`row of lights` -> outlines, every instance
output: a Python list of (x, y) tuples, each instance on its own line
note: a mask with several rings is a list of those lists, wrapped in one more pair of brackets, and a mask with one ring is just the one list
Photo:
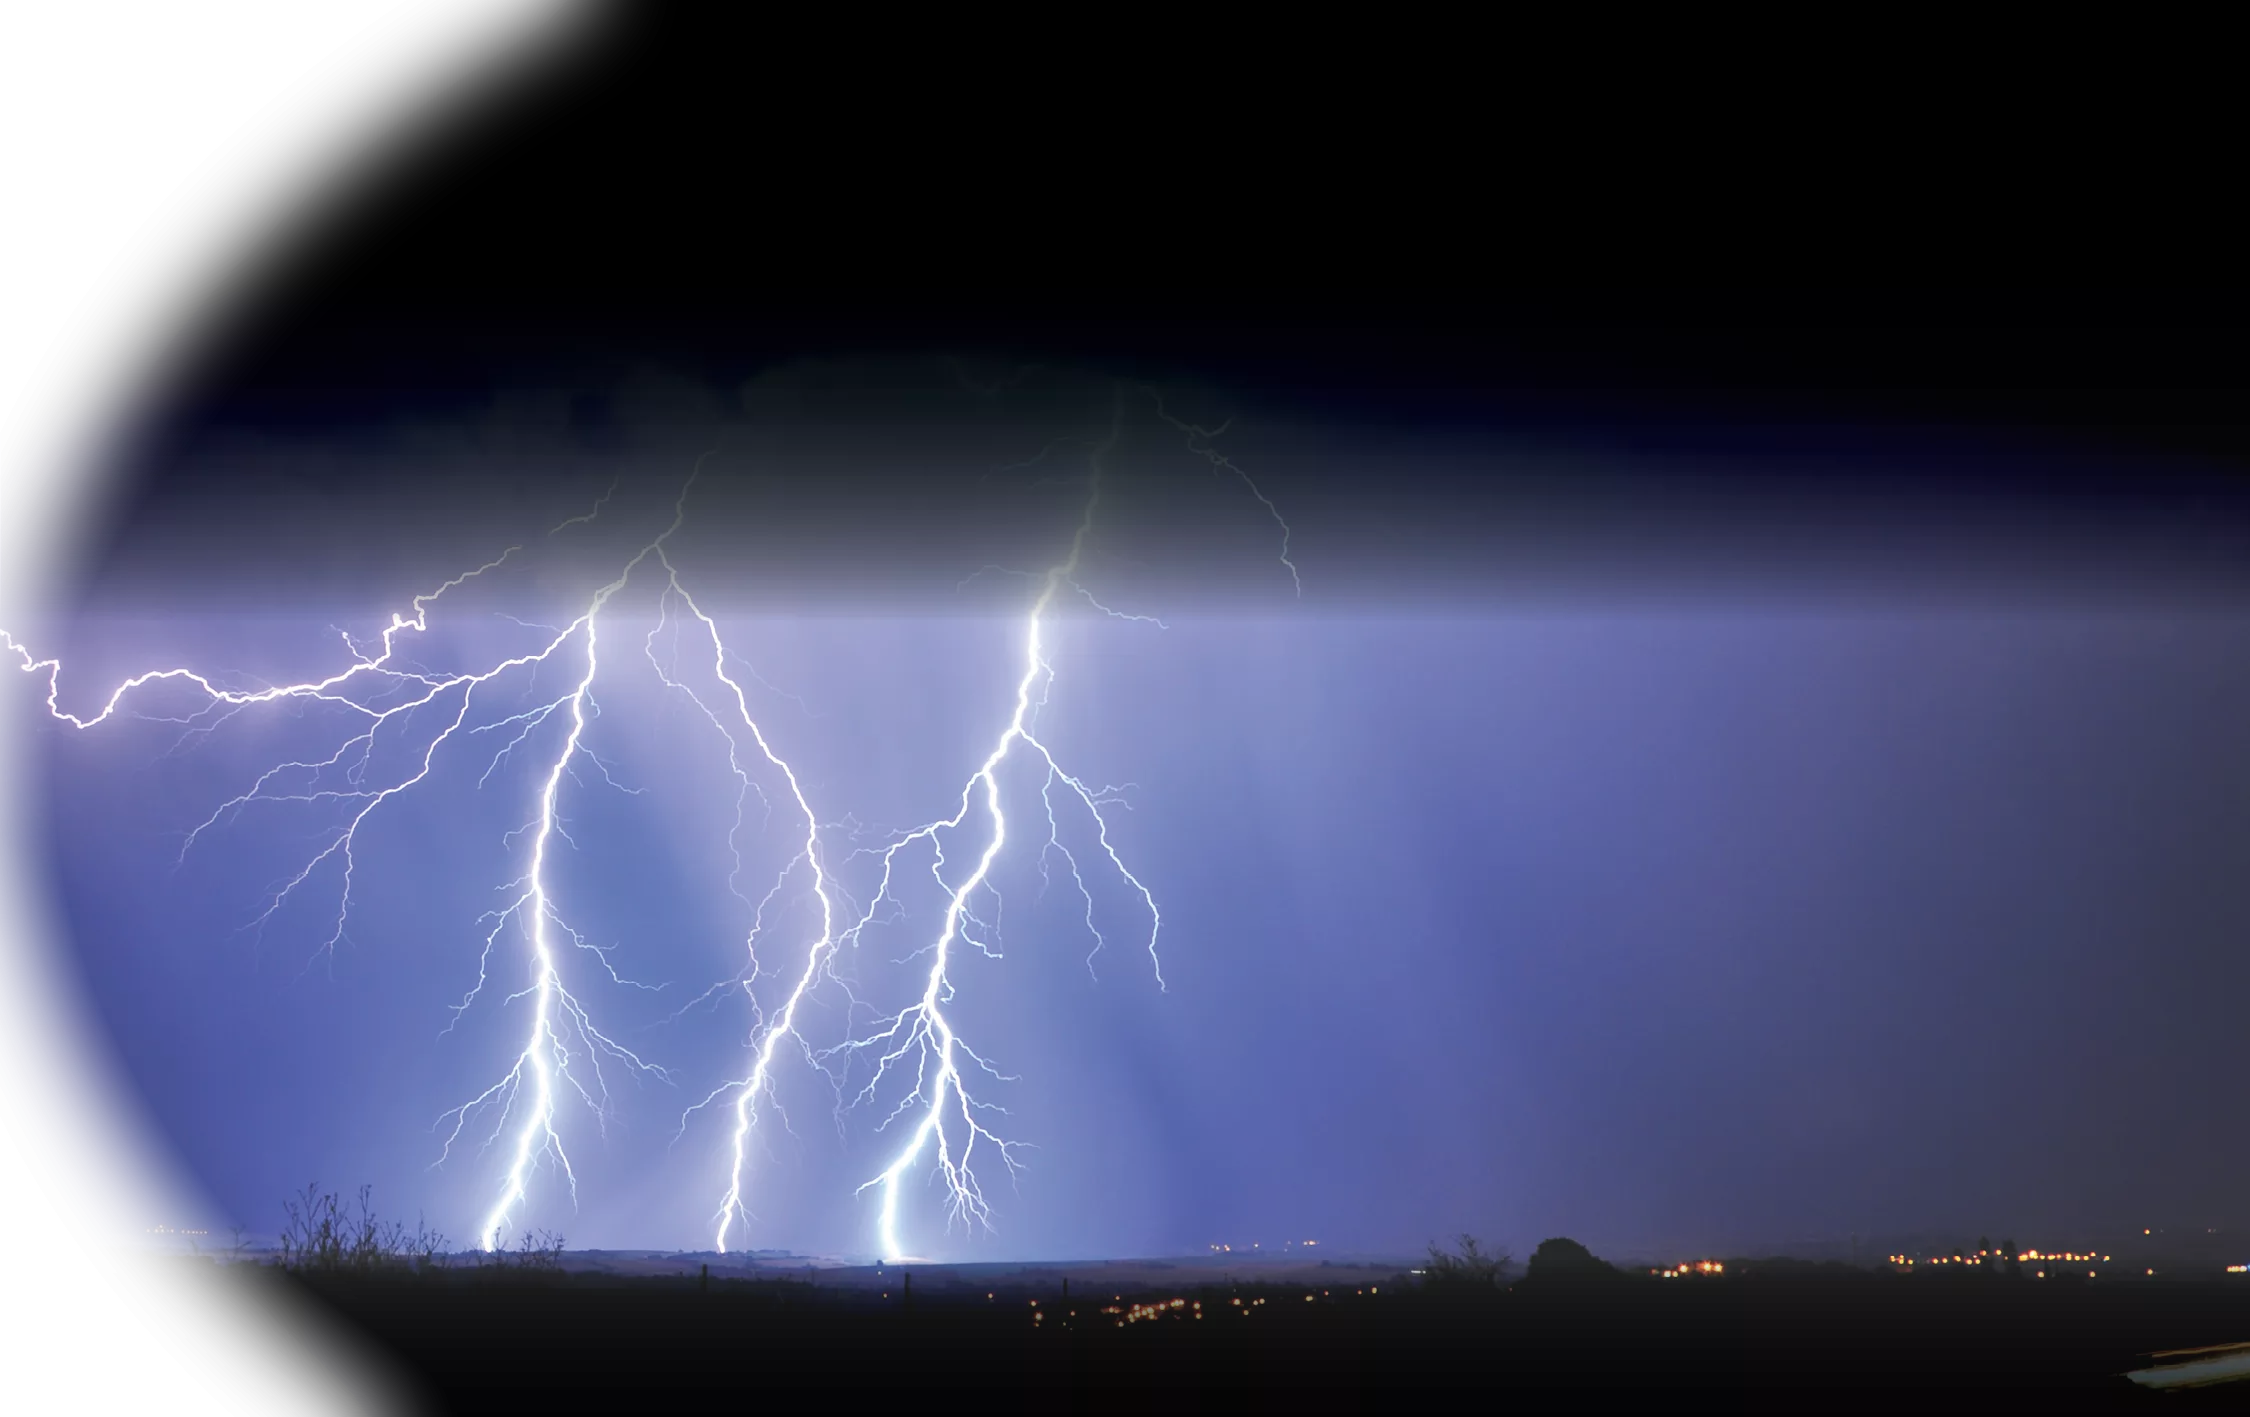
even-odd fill
[[(2097, 1256), (2090, 1252), (2044, 1253), (2034, 1249), (2021, 1252), (2019, 1258), (2032, 1261), (2086, 1263), (2111, 1261), (2111, 1256), (2105, 1255)], [(1938, 1256), (1919, 1262), (1932, 1265), (1980, 1265), (1988, 1261), (1997, 1262), (2007, 1257), (2002, 1252), (1981, 1250), (1969, 1255)], [(1918, 1261), (1906, 1255), (1900, 1254), (1886, 1257), (1891, 1264), (1909, 1267), (1914, 1266)]]
[[(1148, 1319), (1156, 1319), (1185, 1310), (1199, 1320), (1202, 1316), (1202, 1303), (1178, 1297), (1146, 1303), (1137, 1303), (1128, 1309), (1122, 1305), (1122, 1296), (1112, 1296), (1119, 1301), (1103, 1308), (1101, 1312), (1116, 1319), (1118, 1327)], [(1247, 1304), (1242, 1298), (1236, 1297), (1229, 1301), (1247, 1316), (1249, 1309), (1268, 1303), (1265, 1297), (1252, 1298)], [(1028, 1300), (1035, 1323), (1042, 1323), (1047, 1313), (1040, 1308), (1040, 1300)], [(1331, 1295), (1331, 1291), (1323, 1290), (1317, 1295), (1308, 1291), (1302, 1298), (1309, 1303)], [(1358, 1296), (1379, 1295), (1379, 1285), (1354, 1291)], [(988, 1293), (988, 1300), (996, 1296)]]
[[(1988, 1258), (1995, 1262), (2004, 1257), (1996, 1253), (1979, 1252), (1976, 1256), (1935, 1257), (1929, 1264), (1941, 1265), (1949, 1263), (1958, 1264), (1980, 1265)], [(2097, 1257), (2089, 1254), (2046, 1255), (2045, 1260), (2050, 1263), (2059, 1263), (2064, 1261), (2091, 1262)], [(1910, 1268), (1916, 1263), (1913, 1259), (1902, 1256), (1891, 1256), (1893, 1262)], [(2047, 1277), (2046, 1269), (2038, 1269), (2033, 1277), (2043, 1279)], [(2027, 1252), (2022, 1258), (2039, 1259), (2037, 1252)], [(2097, 1271), (2088, 1269), (2087, 1278), (2097, 1277)], [(2144, 1271), (2147, 1276), (2153, 1277), (2155, 1273), (2153, 1267)], [(2111, 1256), (2099, 1256), (2102, 1262), (2110, 1262)]]
[(1719, 1261), (1707, 1260), (1698, 1262), (1684, 1262), (1672, 1268), (1650, 1270), (1651, 1274), (1667, 1278), (1684, 1277), (1695, 1275), (1715, 1275), (1723, 1272), (1723, 1266)]
[[(1129, 1311), (1114, 1304), (1103, 1309), (1103, 1313), (1114, 1316), (1123, 1315), (1118, 1320), (1117, 1327), (1147, 1319), (1158, 1319), (1186, 1307), (1190, 1302), (1179, 1297), (1168, 1301), (1134, 1305)], [(1200, 1301), (1193, 1304), (1194, 1316), (1200, 1320)]]

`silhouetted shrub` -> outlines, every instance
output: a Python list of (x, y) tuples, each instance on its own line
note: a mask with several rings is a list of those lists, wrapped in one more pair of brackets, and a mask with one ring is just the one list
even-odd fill
[(410, 1234), (399, 1221), (383, 1222), (374, 1215), (370, 1204), (371, 1186), (360, 1187), (356, 1215), (347, 1213), (335, 1192), (321, 1192), (316, 1184), (309, 1184), (300, 1197), (284, 1202), (286, 1222), (279, 1239), (280, 1265), (294, 1272), (316, 1275), (371, 1274), (384, 1271), (425, 1272), (438, 1264), (445, 1238), (421, 1224)]
[(1527, 1265), (1526, 1280), (1544, 1285), (1578, 1285), (1619, 1280), (1625, 1277), (1622, 1271), (1595, 1256), (1579, 1242), (1562, 1237), (1543, 1240), (1536, 1248)]
[(1506, 1281), (1512, 1258), (1504, 1252), (1486, 1253), (1475, 1236), (1465, 1233), (1457, 1237), (1454, 1250), (1449, 1251), (1434, 1243), (1429, 1246), (1427, 1266), (1422, 1276), (1424, 1288), (1437, 1294), (1460, 1295), (1496, 1292)]
[(544, 1275), (559, 1275), (562, 1271), (563, 1237), (553, 1232), (552, 1231), (526, 1232), (514, 1253), (496, 1250), (492, 1253), (491, 1261), (494, 1265), (516, 1271)]

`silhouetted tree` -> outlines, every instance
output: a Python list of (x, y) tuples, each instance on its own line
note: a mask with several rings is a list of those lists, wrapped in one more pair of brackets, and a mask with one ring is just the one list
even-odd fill
[(1622, 1278), (1622, 1272), (1594, 1255), (1580, 1243), (1564, 1237), (1556, 1237), (1541, 1241), (1528, 1262), (1526, 1280), (1545, 1284), (1580, 1284)]

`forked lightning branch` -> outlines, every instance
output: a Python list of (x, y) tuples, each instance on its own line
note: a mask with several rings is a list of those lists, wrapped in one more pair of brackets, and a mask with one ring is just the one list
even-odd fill
[[(754, 1225), (752, 1147), (761, 1127), (786, 1126), (778, 1086), (784, 1069), (801, 1068), (834, 1089), (839, 1119), (860, 1115), (891, 1142), (889, 1162), (857, 1188), (876, 1202), (876, 1239), (884, 1258), (904, 1259), (907, 1184), (934, 1179), (945, 1224), (992, 1225), (986, 1184), (995, 1168), (1013, 1178), (1017, 1143), (998, 1131), (1001, 1109), (979, 1095), (1006, 1074), (957, 1027), (951, 965), (963, 949), (995, 951), (978, 906), (1010, 851), (1036, 850), (1042, 873), (1057, 859), (1080, 898), (1093, 953), (1130, 928), (1162, 988), (1159, 902), (1111, 841), (1116, 790), (1082, 778), (1052, 750), (1037, 725), (1056, 679), (1047, 633), (1064, 605), (1086, 605), (1119, 621), (1160, 622), (1111, 608), (1081, 579), (1130, 406), (1141, 400), (1217, 472), (1238, 479), (1280, 531), (1280, 562), (1296, 586), (1285, 521), (1245, 472), (1212, 446), (1220, 432), (1176, 419), (1152, 391), (1117, 389), (1104, 421), (1042, 452), (1082, 488), (1075, 525), (1059, 528), (1053, 562), (1023, 571), (1031, 598), (1020, 622), (1010, 711), (942, 814), (870, 846), (826, 823), (849, 804), (815, 803), (730, 666), (746, 663), (675, 561), (674, 540), (691, 517), (702, 464), (685, 476), (662, 532), (618, 557), (613, 574), (553, 624), (516, 652), (460, 669), (432, 670), (413, 653), (467, 585), (511, 575), (527, 558), (519, 545), (415, 597), (372, 637), (340, 636), (344, 656), (330, 672), (294, 683), (244, 690), (213, 669), (154, 667), (92, 694), (73, 682), (65, 664), (0, 631), (0, 642), (43, 687), (46, 712), (65, 730), (94, 731), (116, 717), (156, 717), (210, 733), (231, 722), (255, 733), (260, 710), (318, 714), (337, 724), (332, 751), (274, 762), (188, 829), (181, 856), (252, 809), (330, 814), (299, 866), (253, 906), (260, 926), (290, 907), (318, 905), (313, 958), (335, 951), (370, 883), (361, 863), (364, 827), (394, 800), (446, 777), (488, 783), (505, 764), (531, 763), (524, 821), (507, 843), (521, 873), (502, 887), (503, 905), (463, 935), (475, 950), (455, 1020), (493, 995), (526, 1015), (507, 1067), (441, 1117), (434, 1164), (445, 1164), (472, 1139), (500, 1170), (477, 1233), (483, 1249), (497, 1249), (546, 1184), (578, 1198), (570, 1137), (609, 1114), (611, 1084), (623, 1073), (673, 1081), (665, 1066), (606, 1031), (587, 1001), (586, 981), (626, 982), (608, 948), (592, 943), (564, 913), (570, 794), (621, 788), (587, 740), (600, 715), (597, 688), (639, 660), (718, 737), (735, 783), (731, 888), (750, 911), (741, 972), (704, 995), (740, 990), (755, 1018), (742, 1071), (685, 1109), (682, 1134), (708, 1111), (724, 1118), (726, 1140), (712, 1221), (716, 1249), (743, 1248)], [(903, 880), (925, 872), (941, 904), (911, 960), (913, 987), (896, 1006), (865, 999), (837, 966), (874, 926), (906, 916)], [(794, 850), (758, 898), (740, 890), (742, 809), (753, 794), (787, 813)], [(825, 987), (849, 999), (845, 1037), (817, 1038), (808, 1029), (807, 999)], [(1085, 871), (1111, 872), (1141, 915), (1130, 922), (1103, 921)], [(807, 893), (815, 908), (794, 938), (769, 938), (768, 911), (790, 889)], [(836, 877), (844, 859), (872, 856), (880, 871), (864, 903), (854, 903)], [(1035, 786), (1040, 810), (1031, 822), (1010, 820), (1002, 784), (1009, 775)], [(616, 490), (550, 530), (545, 545), (610, 517)], [(628, 592), (656, 597), (657, 628), (637, 633), (620, 611)], [(695, 646), (708, 678), (680, 671), (681, 648)], [(787, 991), (761, 999), (757, 982), (771, 978)]]

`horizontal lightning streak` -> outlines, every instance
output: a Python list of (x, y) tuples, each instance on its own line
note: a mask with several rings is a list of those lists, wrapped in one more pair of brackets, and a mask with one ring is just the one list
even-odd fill
[[(555, 901), (555, 840), (574, 846), (561, 813), (564, 779), (635, 793), (586, 742), (603, 673), (604, 616), (650, 561), (660, 570), (659, 623), (643, 646), (663, 685), (691, 702), (724, 740), (737, 791), (728, 889), (751, 910), (743, 973), (708, 990), (687, 1009), (739, 984), (754, 1016), (748, 1069), (684, 1110), (679, 1125), (723, 1100), (732, 1108), (728, 1179), (715, 1216), (715, 1247), (725, 1253), (753, 1219), (748, 1204), (749, 1148), (768, 1109), (788, 1127), (776, 1081), (786, 1044), (836, 1089), (838, 1119), (898, 1083), (905, 1089), (876, 1130), (910, 1117), (914, 1125), (885, 1167), (856, 1191), (880, 1190), (879, 1239), (886, 1260), (903, 1259), (901, 1200), (906, 1178), (931, 1150), (949, 1220), (991, 1225), (991, 1210), (976, 1173), (980, 1143), (1016, 1176), (1018, 1142), (1001, 1139), (985, 1119), (1006, 1111), (973, 1095), (963, 1060), (992, 1079), (1011, 1080), (956, 1032), (950, 967), (957, 943), (1000, 957), (997, 870), (1012, 842), (1000, 777), (1014, 758), (1030, 756), (1049, 833), (1036, 862), (1044, 884), (1058, 855), (1083, 900), (1089, 971), (1107, 944), (1078, 852), (1064, 844), (1056, 792), (1085, 811), (1098, 852), (1148, 912), (1147, 952), (1159, 989), (1167, 988), (1157, 947), (1164, 920), (1155, 898), (1112, 843), (1107, 808), (1128, 805), (1114, 786), (1094, 786), (1066, 769), (1036, 727), (1056, 680), (1047, 637), (1059, 603), (1081, 601), (1107, 618), (1164, 627), (1156, 616), (1115, 610), (1079, 579), (1102, 500), (1104, 466), (1124, 437), (1126, 388), (1116, 388), (1106, 438), (1058, 437), (1015, 471), (1075, 445), (1086, 453), (1085, 500), (1066, 554), (1044, 572), (1006, 572), (1038, 583), (1025, 619), (1012, 711), (948, 815), (859, 848), (869, 832), (850, 818), (824, 829), (795, 770), (771, 744), (734, 669), (797, 707), (728, 646), (719, 624), (689, 590), (667, 545), (682, 526), (702, 462), (680, 488), (670, 521), (559, 627), (502, 616), (544, 637), (538, 647), (463, 670), (436, 671), (403, 658), (404, 637), (428, 634), (431, 612), (448, 593), (509, 563), (518, 546), (417, 596), (369, 642), (337, 630), (351, 663), (326, 677), (253, 689), (229, 688), (188, 667), (151, 669), (121, 681), (94, 709), (65, 709), (60, 658), (39, 658), (4, 630), (0, 642), (25, 674), (44, 678), (47, 713), (77, 731), (122, 715), (184, 725), (175, 750), (253, 707), (288, 704), (345, 714), (353, 729), (332, 752), (274, 763), (184, 834), (179, 862), (212, 830), (263, 804), (334, 809), (342, 818), (298, 872), (272, 889), (249, 927), (263, 928), (331, 862), (339, 880), (335, 919), (313, 958), (332, 957), (351, 919), (361, 829), (382, 806), (431, 779), (447, 746), (492, 735), (478, 788), (542, 745), (534, 812), (501, 845), (529, 836), (528, 869), (505, 887), (506, 904), (484, 915), (474, 983), (451, 1009), (448, 1033), (493, 981), (494, 952), (505, 932), (520, 930), (527, 954), (525, 982), (500, 1003), (532, 1002), (523, 1043), (498, 1081), (437, 1119), (452, 1124), (434, 1165), (444, 1165), (474, 1116), (494, 1115), (485, 1150), (508, 1138), (506, 1169), (478, 1233), (488, 1252), (530, 1202), (531, 1174), (544, 1161), (560, 1170), (575, 1204), (578, 1179), (557, 1118), (566, 1086), (604, 1123), (610, 1112), (605, 1060), (666, 1081), (671, 1075), (602, 1031), (564, 980), (565, 947), (594, 955), (613, 984), (645, 989), (567, 920)], [(907, 958), (925, 962), (917, 998), (860, 1031), (865, 1007), (836, 969), (842, 948), (909, 916), (894, 888), (897, 870), (921, 847), (946, 906), (933, 934)], [(743, 893), (740, 830), (749, 793), (776, 807), (759, 780), (770, 768), (804, 825), (797, 847), (758, 901)], [(764, 1009), (754, 991), (770, 909), (802, 871), (819, 912), (778, 1004)], [(1239, 480), (1281, 529), (1280, 561), (1302, 594), (1288, 523), (1262, 489), (1211, 443), (1222, 433), (1174, 417), (1155, 390), (1144, 390), (1194, 454)], [(731, 706), (698, 691), (656, 657), (656, 639), (690, 620), (710, 648), (710, 674)], [(823, 830), (845, 831), (852, 858), (880, 856), (880, 878), (863, 911), (845, 894), (824, 853)], [(835, 982), (850, 1004), (845, 1041), (819, 1050), (800, 1027), (802, 1008), (824, 981)], [(525, 670), (528, 698), (544, 666), (575, 666), (568, 689), (494, 718), (480, 715), (503, 678)], [(202, 700), (186, 714), (128, 711), (127, 702), (168, 685)], [(551, 527), (549, 535), (596, 522), (619, 488), (615, 482), (589, 510)], [(872, 1059), (863, 1087), (851, 1088), (858, 1059)], [(839, 931), (839, 901), (852, 913)]]
[[(185, 834), (180, 861), (212, 827), (235, 819), (252, 804), (345, 804), (350, 812), (323, 847), (272, 892), (249, 925), (262, 928), (332, 859), (342, 865), (336, 917), (314, 958), (332, 954), (350, 922), (360, 831), (382, 805), (429, 780), (448, 742), (513, 727), (515, 736), (500, 748), (478, 783), (482, 784), (558, 710), (568, 710), (570, 729), (546, 774), (533, 831), (532, 866), (515, 901), (491, 915), (474, 985), (452, 1011), (455, 1022), (486, 988), (493, 945), (512, 920), (524, 926), (533, 950), (532, 981), (510, 999), (535, 998), (529, 1039), (503, 1078), (446, 1116), (455, 1119), (437, 1162), (444, 1162), (471, 1114), (492, 1103), (501, 1105), (495, 1139), (505, 1130), (527, 1080), (532, 1090), (499, 1201), (487, 1216), (480, 1238), (487, 1250), (526, 1189), (528, 1168), (538, 1155), (553, 1155), (575, 1191), (576, 1180), (555, 1124), (555, 1088), (565, 1082), (602, 1117), (608, 1104), (604, 1056), (659, 1078), (667, 1074), (599, 1030), (580, 1001), (565, 988), (549, 927), (564, 929), (575, 945), (596, 955), (614, 981), (631, 984), (555, 910), (548, 882), (548, 847), (561, 830), (556, 813), (561, 781), (579, 752), (594, 709), (590, 692), (599, 671), (596, 618), (658, 543), (651, 543), (573, 620), (550, 636), (535, 652), (507, 656), (472, 672), (432, 673), (400, 664), (401, 636), (428, 634), (430, 610), (448, 593), (510, 561), (518, 546), (413, 598), (407, 614), (393, 614), (373, 645), (338, 632), (353, 663), (323, 678), (253, 690), (227, 689), (184, 666), (147, 671), (120, 682), (95, 712), (78, 714), (61, 707), (61, 659), (40, 659), (3, 630), (0, 640), (26, 673), (45, 676), (48, 713), (76, 730), (91, 729), (124, 712), (135, 691), (171, 683), (200, 692), (206, 706), (184, 720), (201, 732), (247, 707), (291, 701), (310, 702), (359, 717), (363, 727), (324, 758), (285, 761), (266, 770)], [(585, 670), (573, 691), (531, 710), (470, 726), (480, 691), (510, 673), (549, 663), (583, 635)], [(367, 781), (380, 737), (408, 737), (413, 716), (426, 707), (442, 711), (442, 726), (419, 745), (404, 776), (376, 786)], [(554, 529), (591, 522), (607, 497), (591, 511)], [(581, 1080), (572, 1065), (582, 1055), (592, 1076)], [(587, 754), (608, 779), (607, 765)]]

